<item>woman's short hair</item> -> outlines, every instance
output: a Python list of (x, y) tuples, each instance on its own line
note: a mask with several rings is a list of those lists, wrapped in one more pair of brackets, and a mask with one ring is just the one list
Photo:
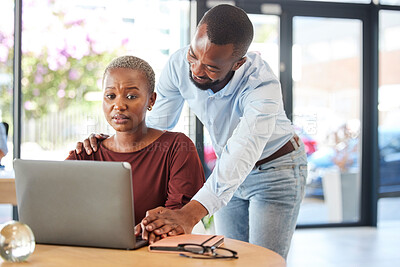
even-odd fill
[(114, 59), (109, 63), (104, 72), (103, 77), (103, 82), (106, 75), (110, 70), (121, 68), (131, 69), (133, 70), (140, 71), (145, 75), (148, 82), (149, 91), (150, 93), (154, 92), (155, 84), (155, 75), (154, 71), (150, 65), (144, 60), (135, 56), (125, 55), (126, 56), (121, 56)]
[(199, 26), (203, 24), (207, 24), (207, 34), (210, 42), (219, 45), (234, 44), (234, 56), (241, 57), (245, 55), (252, 41), (254, 33), (253, 26), (245, 11), (238, 7), (226, 4), (222, 4), (212, 8), (208, 11), (205, 14), (199, 23)]

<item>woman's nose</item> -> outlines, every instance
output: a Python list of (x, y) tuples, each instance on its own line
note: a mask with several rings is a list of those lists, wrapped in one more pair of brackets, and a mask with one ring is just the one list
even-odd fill
[(127, 106), (123, 100), (119, 99), (117, 99), (114, 105), (113, 109), (116, 110), (125, 110)]

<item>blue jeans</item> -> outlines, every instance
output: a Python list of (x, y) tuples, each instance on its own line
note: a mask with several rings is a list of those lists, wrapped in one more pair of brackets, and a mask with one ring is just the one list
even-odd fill
[(291, 240), (296, 224), (301, 202), (304, 196), (304, 191), (307, 173), (307, 159), (303, 143), (299, 140), (300, 147), (295, 145), (296, 150), (290, 153), (269, 162), (261, 165), (251, 171), (245, 181), (241, 184), (228, 204), (215, 214), (215, 219), (216, 233), (224, 235), (226, 237), (243, 241), (268, 248), (278, 253), (286, 259), (289, 249)]

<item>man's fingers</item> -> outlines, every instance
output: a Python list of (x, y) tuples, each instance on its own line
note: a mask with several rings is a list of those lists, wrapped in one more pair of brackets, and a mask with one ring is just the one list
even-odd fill
[(96, 134), (91, 134), (89, 137), (89, 141), (92, 148), (94, 152), (96, 152), (98, 147), (98, 139), (96, 138)]
[[(168, 236), (172, 236), (176, 235), (185, 234), (185, 233), (184, 228), (181, 226), (179, 225), (172, 230), (168, 232)], [(186, 233), (186, 234), (190, 234), (191, 233)]]
[(158, 235), (166, 234), (175, 229), (178, 225), (174, 224), (166, 224), (161, 227), (154, 230), (154, 233)]
[[(169, 225), (173, 228), (177, 225), (176, 224), (169, 221), (170, 220), (160, 218), (160, 219), (153, 220), (152, 222), (147, 225), (145, 229), (148, 231), (154, 231), (158, 229), (158, 230), (162, 227)], [(159, 233), (155, 232), (158, 234), (161, 234), (165, 232)]]
[(76, 146), (76, 149), (75, 150), (77, 154), (80, 154), (82, 152), (83, 148), (83, 143), (82, 142), (78, 142)]
[(163, 213), (165, 208), (163, 207), (158, 207), (151, 210), (148, 210), (146, 213), (146, 217), (142, 220), (142, 224), (144, 225), (147, 225), (157, 219), (159, 214)]
[(92, 149), (90, 145), (89, 139), (85, 139), (83, 142), (83, 146), (88, 156), (89, 155), (92, 153)]

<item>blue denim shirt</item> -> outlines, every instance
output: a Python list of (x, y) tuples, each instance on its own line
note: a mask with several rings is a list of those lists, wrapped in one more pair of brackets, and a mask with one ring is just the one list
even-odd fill
[(228, 84), (221, 90), (215, 93), (211, 90), (200, 90), (189, 80), (189, 63), (186, 58), (188, 46), (173, 53), (162, 72), (156, 89), (158, 96), (152, 112), (148, 113), (147, 126), (162, 129), (172, 129), (178, 122), (185, 99), (191, 109), (208, 130), (217, 158), (216, 166), (205, 184), (193, 198), (201, 203), (208, 211), (210, 215), (227, 204), (238, 187), (251, 171), (258, 160), (267, 157), (284, 145), (293, 136), (294, 130), (284, 111), (280, 84), (267, 63), (257, 53), (249, 52), (246, 56), (248, 60), (236, 71)]

